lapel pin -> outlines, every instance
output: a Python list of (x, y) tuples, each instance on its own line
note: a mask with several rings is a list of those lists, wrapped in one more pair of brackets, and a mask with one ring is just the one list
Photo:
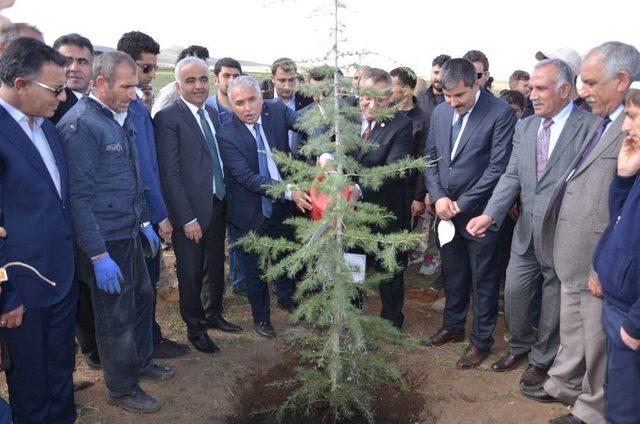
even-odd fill
[(380, 126), (382, 128), (386, 127), (385, 126), (385, 123), (381, 123)]

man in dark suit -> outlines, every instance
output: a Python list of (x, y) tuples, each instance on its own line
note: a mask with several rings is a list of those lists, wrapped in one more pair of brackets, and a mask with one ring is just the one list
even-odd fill
[(425, 343), (437, 346), (453, 341), (463, 341), (470, 296), (473, 296), (474, 322), (468, 350), (457, 363), (457, 369), (469, 369), (477, 366), (488, 356), (493, 342), (492, 333), (497, 322), (499, 285), (496, 263), (496, 249), (499, 232), (493, 232), (482, 238), (472, 237), (465, 229), (468, 221), (482, 212), (499, 178), (505, 171), (511, 151), (511, 141), (516, 120), (513, 110), (504, 102), (488, 94), (481, 89), (474, 65), (466, 59), (451, 59), (443, 65), (440, 76), (446, 101), (434, 109), (425, 154), (430, 160), (439, 160), (436, 166), (428, 167), (426, 171), (426, 186), (438, 217), (444, 221), (451, 221), (456, 230), (452, 240), (441, 247), (446, 300), (442, 327)]
[(67, 85), (65, 89), (66, 96), (66, 100), (60, 103), (55, 113), (50, 119), (55, 125), (62, 117), (62, 116), (76, 104), (78, 100), (88, 93), (91, 75), (91, 71), (94, 54), (93, 46), (89, 39), (80, 35), (75, 33), (71, 33), (62, 36), (54, 41), (53, 48), (65, 57), (67, 61), (65, 68), (65, 74)]
[(220, 158), (216, 134), (220, 129), (218, 115), (214, 108), (204, 104), (209, 94), (209, 68), (204, 60), (191, 56), (179, 61), (175, 69), (177, 89), (181, 97), (156, 114), (157, 142), (161, 181), (174, 231), (172, 239), (177, 262), (181, 315), (186, 324), (189, 340), (197, 350), (213, 354), (219, 350), (207, 334), (207, 328), (214, 328), (228, 332), (239, 332), (242, 328), (227, 321), (222, 317), (224, 285), (225, 200), (227, 199), (224, 178), (223, 163)]
[(0, 334), (6, 343), (13, 364), (6, 374), (14, 423), (75, 423), (76, 410), (73, 398), (74, 334), (78, 289), (74, 281), (74, 247), (73, 226), (69, 208), (68, 172), (60, 141), (53, 125), (46, 119), (52, 116), (59, 103), (65, 100), (64, 85), (65, 58), (53, 49), (34, 39), (24, 38), (11, 42), (0, 60), (0, 200), (1, 224), (11, 236), (0, 240), (0, 265), (18, 260), (32, 266), (55, 283), (53, 287), (28, 270), (10, 269), (8, 281), (2, 283), (0, 298)]
[[(228, 194), (231, 199), (229, 220), (239, 237), (253, 230), (258, 236), (283, 237), (293, 237), (293, 228), (282, 222), (293, 213), (294, 202), (300, 210), (309, 210), (311, 206), (309, 196), (297, 190), (287, 191), (283, 198), (272, 198), (265, 192), (268, 186), (283, 179), (270, 152), (275, 150), (289, 154), (288, 131), (293, 130), (298, 115), (279, 101), (263, 102), (261, 91), (256, 80), (248, 76), (242, 76), (233, 80), (229, 85), (228, 91), (234, 115), (231, 121), (220, 130), (218, 137), (222, 159), (229, 174)], [(270, 322), (269, 291), (266, 283), (262, 281), (258, 255), (239, 249), (239, 265), (243, 267), (247, 283), (247, 292), (252, 311), (256, 331), (262, 336), (270, 338), (275, 337), (276, 333)], [(279, 305), (290, 312), (297, 306), (292, 298), (295, 291), (294, 280), (282, 276), (275, 284)]]
[[(296, 92), (296, 88), (299, 82), (298, 78), (297, 67), (294, 61), (288, 58), (278, 58), (272, 65), (271, 70), (272, 75), (271, 79), (272, 87), (263, 93), (263, 99), (270, 99), (279, 100), (290, 109), (294, 111), (298, 111), (304, 108), (313, 102), (313, 99)], [(300, 135), (291, 129), (288, 134), (289, 142), (290, 152), (296, 155), (300, 141)]]
[[(388, 108), (391, 102), (392, 78), (386, 71), (372, 67), (362, 81), (361, 90), (364, 94), (360, 98), (359, 102), (362, 113), (361, 126), (361, 137), (379, 147), (366, 153), (358, 152), (355, 158), (365, 168), (388, 165), (410, 155), (413, 147), (412, 122), (405, 114), (398, 112), (389, 120), (383, 120), (378, 115), (378, 110)], [(377, 229), (384, 234), (409, 229), (409, 198), (407, 194), (407, 177), (386, 179), (382, 186), (376, 190), (363, 188), (362, 193), (363, 200), (383, 207), (396, 217), (386, 227)], [(403, 273), (407, 263), (406, 253), (402, 252), (396, 256), (401, 267), (391, 281), (381, 284), (379, 288), (382, 304), (381, 317), (391, 322), (395, 326), (401, 329), (404, 319), (402, 312), (404, 296), (404, 284)], [(367, 90), (382, 93), (376, 97), (366, 94)], [(374, 262), (377, 270), (382, 271), (381, 265)]]

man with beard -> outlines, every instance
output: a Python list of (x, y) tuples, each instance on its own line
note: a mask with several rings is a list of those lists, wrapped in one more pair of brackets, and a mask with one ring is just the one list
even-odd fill
[(228, 87), (229, 83), (242, 74), (241, 64), (236, 60), (228, 56), (217, 61), (214, 67), (214, 82), (217, 86), (217, 90), (215, 95), (206, 100), (206, 104), (213, 107), (218, 112), (218, 116), (220, 120), (220, 124), (223, 125), (229, 121), (233, 115), (228, 95)]

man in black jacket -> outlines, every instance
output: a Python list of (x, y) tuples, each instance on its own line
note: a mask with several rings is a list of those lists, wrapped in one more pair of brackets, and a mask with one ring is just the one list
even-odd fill
[[(360, 108), (362, 112), (361, 127), (361, 137), (378, 146), (375, 150), (356, 154), (356, 159), (363, 167), (376, 167), (390, 164), (410, 155), (413, 147), (412, 138), (412, 121), (404, 114), (399, 112), (389, 120), (383, 120), (378, 117), (378, 110), (386, 108), (390, 106), (392, 79), (388, 72), (372, 67), (362, 84), (362, 91), (375, 90), (383, 94), (373, 97), (366, 95), (360, 97)], [(386, 233), (409, 229), (409, 200), (407, 196), (407, 177), (387, 179), (378, 190), (362, 189), (363, 200), (384, 207), (397, 218), (379, 231)], [(379, 285), (382, 304), (381, 317), (388, 320), (397, 327), (401, 329), (404, 318), (402, 312), (404, 296), (404, 287), (403, 272), (406, 266), (407, 258), (405, 253), (399, 253), (397, 259), (402, 266), (391, 281)], [(380, 269), (380, 265), (376, 263), (375, 267)]]

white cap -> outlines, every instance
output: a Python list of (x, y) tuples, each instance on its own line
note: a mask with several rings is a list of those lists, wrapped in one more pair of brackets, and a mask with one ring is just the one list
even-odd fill
[(567, 47), (563, 47), (553, 52), (538, 51), (535, 55), (535, 58), (540, 61), (550, 58), (556, 58), (564, 61), (571, 68), (575, 75), (579, 75), (580, 71), (581, 63), (581, 56), (574, 50)]

